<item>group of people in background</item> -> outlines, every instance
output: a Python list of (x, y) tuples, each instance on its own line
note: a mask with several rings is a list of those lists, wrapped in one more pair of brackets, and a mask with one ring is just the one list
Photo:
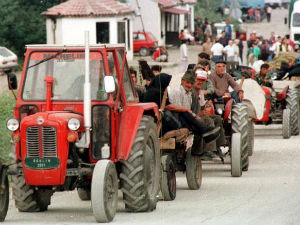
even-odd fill
[(247, 19), (252, 22), (260, 23), (265, 17), (267, 18), (267, 22), (270, 22), (271, 20), (272, 9), (270, 5), (268, 4), (267, 3), (263, 9), (259, 4), (257, 8), (250, 7), (248, 10)]

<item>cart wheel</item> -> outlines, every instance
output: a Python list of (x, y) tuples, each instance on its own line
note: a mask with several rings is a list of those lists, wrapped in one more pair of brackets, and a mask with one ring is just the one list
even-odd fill
[(284, 109), (283, 112), (282, 130), (282, 134), (284, 139), (286, 139), (290, 138), (291, 134), (291, 130), (290, 117), (290, 110), (288, 109)]
[(112, 221), (115, 215), (117, 207), (118, 193), (118, 179), (117, 174), (114, 163), (109, 160), (99, 160), (96, 164), (93, 173), (91, 191), (91, 200), (93, 213), (95, 218), (97, 222), (108, 222)]
[[(1, 180), (1, 182), (3, 178), (4, 180), (4, 186), (1, 186), (0, 189), (0, 222), (2, 222), (4, 221), (7, 214), (9, 202), (9, 190), (8, 179), (5, 173), (4, 174), (2, 169), (1, 173)], [(6, 176), (4, 177), (2, 177), (2, 176)], [(1, 168), (1, 164), (0, 166)]]
[(200, 189), (202, 182), (202, 165), (201, 160), (199, 156), (195, 156), (191, 154), (191, 149), (190, 147), (187, 151), (186, 156), (186, 176), (189, 189), (194, 190)]
[(175, 166), (173, 162), (172, 157), (169, 155), (163, 155), (161, 161), (162, 159), (162, 170), (163, 170), (161, 178), (161, 188), (162, 196), (164, 201), (170, 201), (175, 199), (176, 195), (176, 171)]
[(241, 134), (239, 133), (234, 133), (232, 134), (231, 145), (231, 175), (234, 177), (240, 177), (242, 174), (242, 166), (241, 149), (242, 151), (241, 144)]

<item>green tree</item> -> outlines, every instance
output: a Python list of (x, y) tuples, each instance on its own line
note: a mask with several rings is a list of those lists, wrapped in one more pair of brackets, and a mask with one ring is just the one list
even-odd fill
[(55, 5), (59, 4), (63, 0), (0, 0), (0, 14), (2, 19), (0, 21), (0, 46), (4, 46), (12, 50), (22, 59), (24, 54), (26, 44), (40, 44), (46, 42), (46, 34), (45, 19), (40, 13)]
[(200, 16), (201, 16), (202, 19), (207, 18), (208, 18), (210, 22), (219, 22), (223, 19), (219, 11), (218, 13), (219, 8), (222, 4), (222, 0), (197, 0), (197, 4), (195, 6), (195, 17)]

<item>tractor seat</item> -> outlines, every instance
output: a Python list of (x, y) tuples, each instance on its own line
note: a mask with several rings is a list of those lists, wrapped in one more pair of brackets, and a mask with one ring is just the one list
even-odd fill
[(189, 135), (190, 133), (189, 129), (185, 128), (180, 128), (182, 129), (168, 131), (168, 132), (163, 135), (162, 139), (165, 140), (169, 139), (170, 138), (175, 138), (176, 142), (181, 142), (186, 139)]

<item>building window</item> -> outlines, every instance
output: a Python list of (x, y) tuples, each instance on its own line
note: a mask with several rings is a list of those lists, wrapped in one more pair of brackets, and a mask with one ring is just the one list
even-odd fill
[(108, 43), (110, 42), (109, 35), (110, 31), (109, 33), (109, 22), (100, 22), (96, 23), (96, 35), (97, 43)]
[(124, 43), (125, 45), (126, 39), (126, 35), (125, 22), (118, 22), (117, 26), (118, 38), (118, 43)]

